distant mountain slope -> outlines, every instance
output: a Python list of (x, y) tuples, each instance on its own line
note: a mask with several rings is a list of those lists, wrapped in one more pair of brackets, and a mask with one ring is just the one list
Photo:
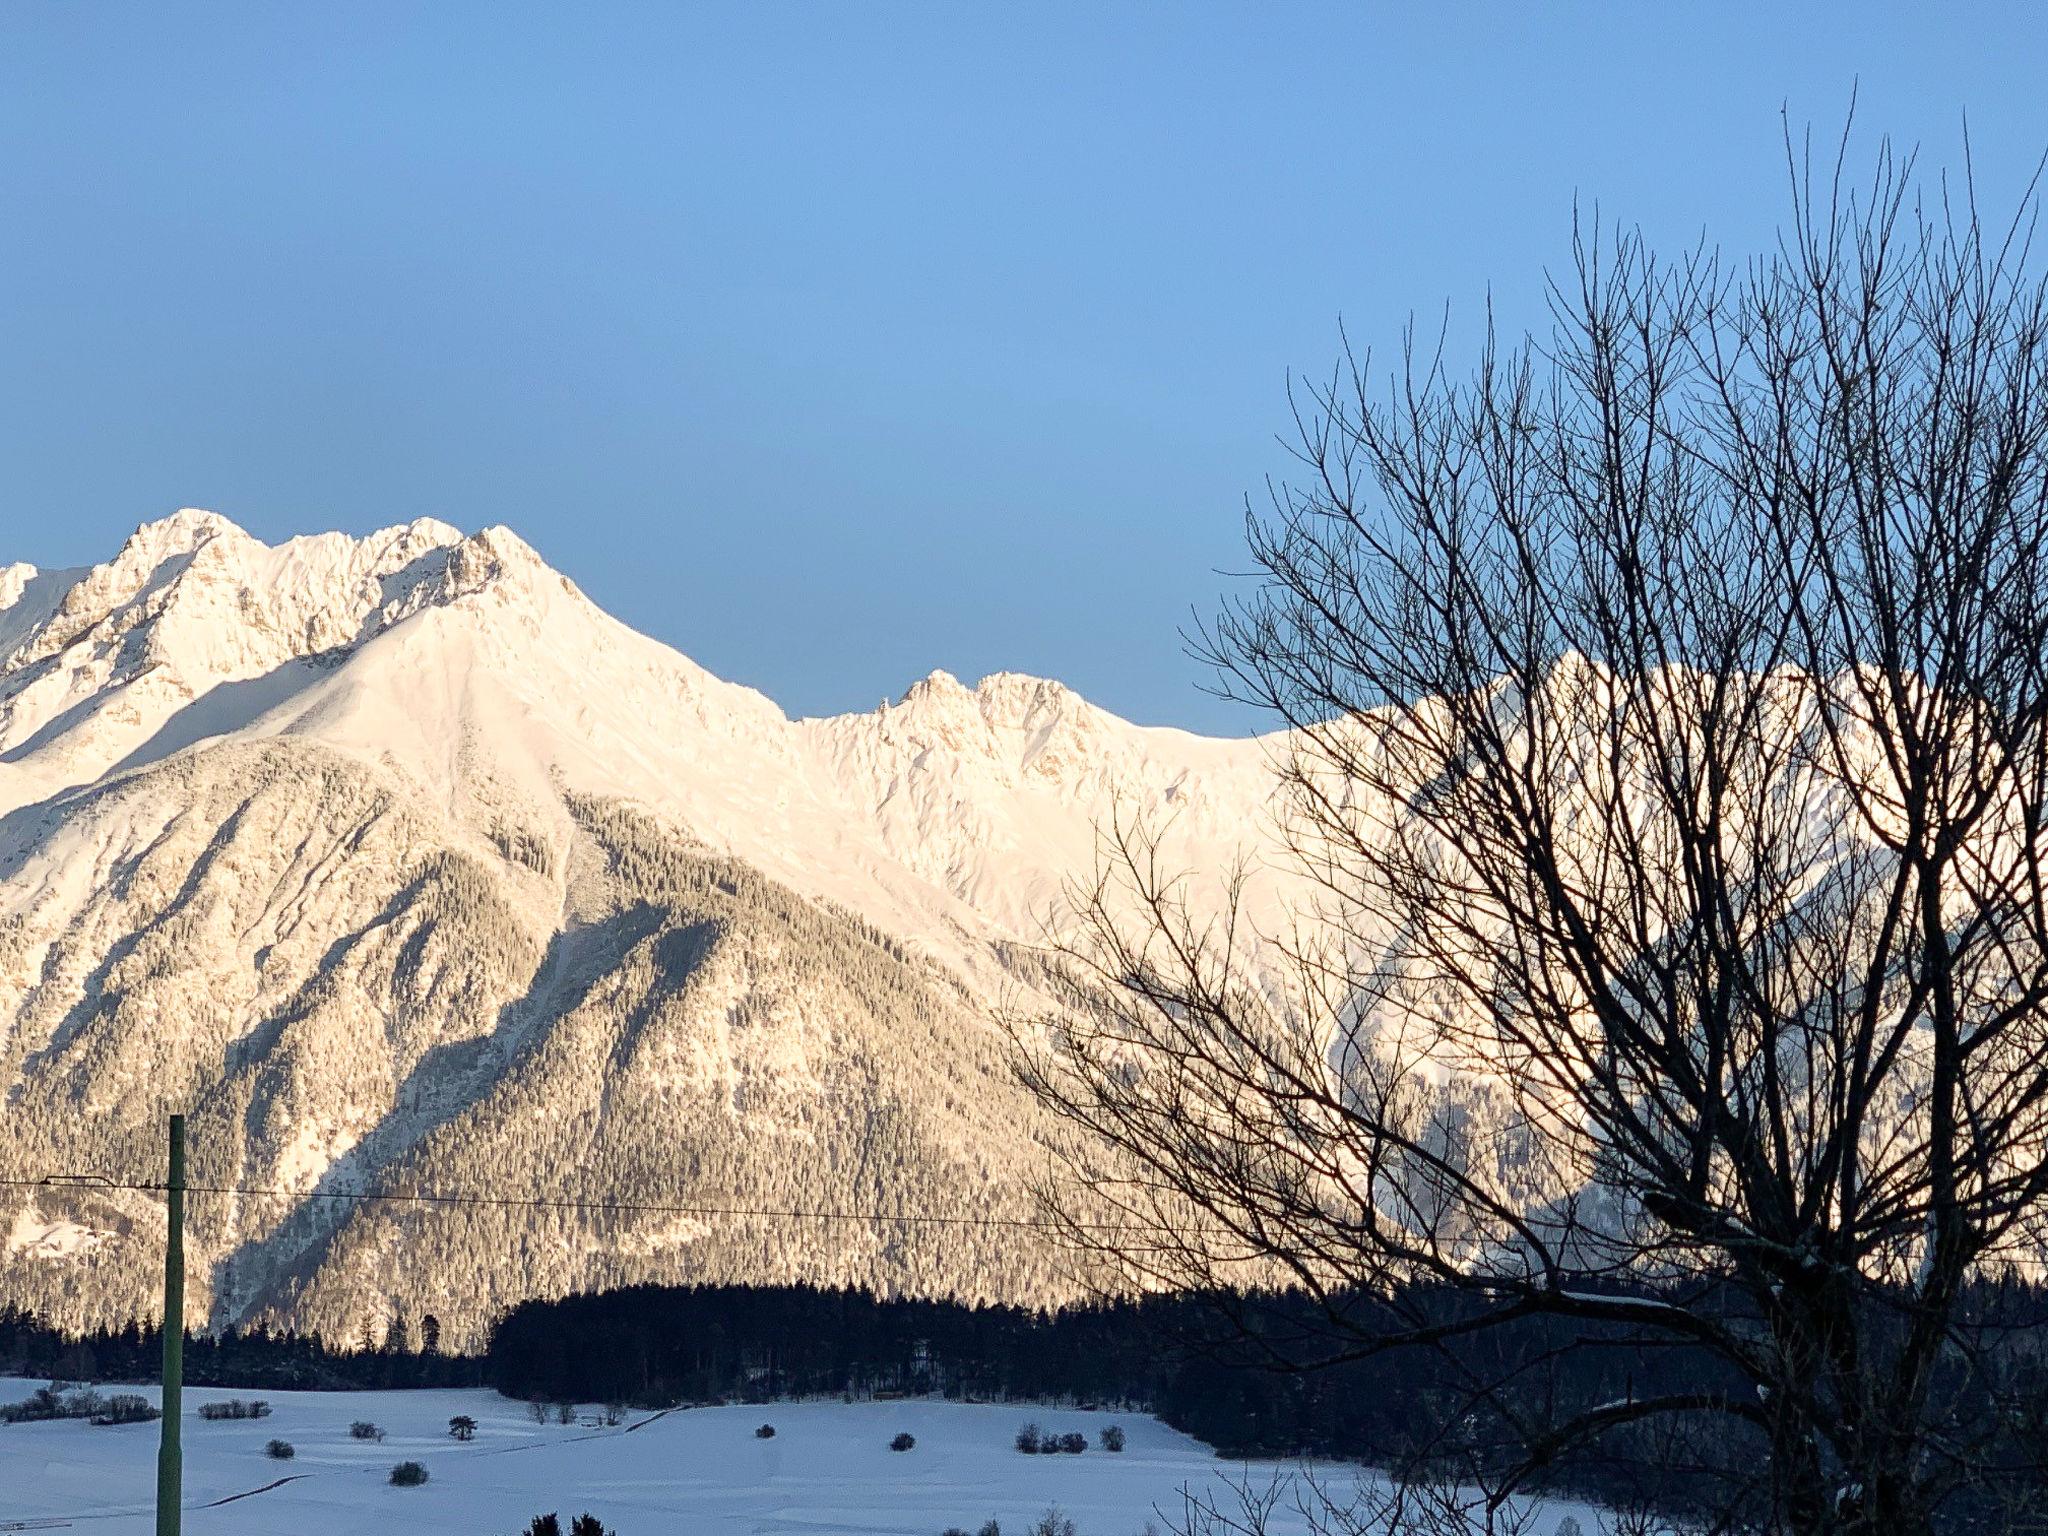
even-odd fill
[[(1011, 1083), (988, 1009), (1006, 987), (1005, 941), (1032, 937), (1063, 883), (1093, 866), (1097, 823), (1117, 805), (1171, 815), (1169, 855), (1205, 869), (1267, 844), (1268, 745), (1130, 726), (1052, 682), (1001, 674), (973, 690), (938, 672), (877, 713), (804, 722), (615, 622), (503, 528), (466, 537), (438, 522), (265, 546), (213, 514), (186, 512), (139, 529), (112, 561), (84, 572), (0, 567), (0, 1174), (157, 1175), (163, 1115), (189, 1110), (196, 1182), (294, 1195), (195, 1195), (193, 1319), (281, 1318), (347, 1338), (380, 1331), (394, 1310), (434, 1312), (457, 1342), (518, 1296), (643, 1278), (857, 1281), (885, 1290), (1041, 1301), (1068, 1293), (1056, 1255), (1030, 1231), (538, 1206), (370, 1205), (323, 1195), (430, 1188), (659, 1206), (1029, 1215), (1026, 1186), (1062, 1132)], [(0, 1190), (0, 1290), (76, 1324), (148, 1312), (161, 1258), (161, 1213), (151, 1196), (68, 1187)]]

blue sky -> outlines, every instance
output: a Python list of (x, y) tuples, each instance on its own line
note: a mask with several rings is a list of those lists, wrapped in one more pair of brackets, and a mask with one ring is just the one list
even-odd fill
[(802, 714), (870, 707), (932, 668), (1047, 672), (1135, 719), (1238, 732), (1257, 722), (1204, 696), (1176, 632), (1232, 582), (1245, 496), (1283, 468), (1286, 371), (1327, 367), (1340, 318), (1356, 340), (1388, 344), (1411, 311), (1475, 316), (1488, 293), (1512, 330), (1540, 321), (1543, 271), (1566, 257), (1574, 196), (1676, 245), (1707, 233), (1734, 252), (1765, 242), (1784, 203), (1779, 108), (1832, 130), (1858, 86), (1860, 123), (1955, 162), (1967, 111), (1981, 183), (2010, 196), (2048, 145), (2048, 11), (2035, 7), (1666, 5), (1145, 5), (9, 6), (0, 11), (0, 557), (57, 566), (104, 558), (133, 524), (189, 503), (221, 510), (265, 538), (439, 516), (466, 527), (510, 523), (611, 611)]

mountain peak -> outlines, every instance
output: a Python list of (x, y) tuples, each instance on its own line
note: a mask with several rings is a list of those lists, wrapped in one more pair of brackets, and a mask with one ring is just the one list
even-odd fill
[(573, 585), (554, 571), (541, 554), (509, 527), (501, 524), (486, 527), (456, 543), (450, 550), (451, 569), (460, 564), (485, 579), (522, 578), (529, 581), (539, 578), (559, 587), (574, 591)]
[(946, 669), (935, 669), (906, 689), (894, 707), (928, 706), (958, 710), (977, 709), (991, 726), (1015, 725), (1036, 714), (1083, 702), (1078, 694), (1056, 680), (1019, 672), (1001, 671), (986, 675), (971, 688)]
[(1084, 703), (1080, 696), (1058, 681), (1029, 674), (1004, 671), (983, 678), (974, 690), (984, 717), (993, 727), (1015, 729), (1045, 723)]
[[(648, 1145), (685, 1144), (733, 1179), (714, 1193), (769, 1202), (796, 1186), (848, 1201), (845, 1170), (892, 1169), (891, 1199), (916, 1208), (966, 1186), (1001, 1201), (1038, 1162), (1030, 1102), (991, 1088), (988, 1031), (973, 1001), (1013, 985), (1009, 944), (1033, 937), (1100, 855), (1095, 827), (1116, 807), (1167, 811), (1163, 856), (1196, 870), (1227, 869), (1273, 792), (1259, 747), (1132, 727), (1049, 679), (998, 671), (973, 686), (935, 670), (881, 712), (802, 721), (603, 613), (506, 527), (464, 533), (439, 520), (264, 543), (215, 514), (188, 510), (140, 527), (114, 559), (86, 571), (0, 567), (0, 1091), (14, 1135), (0, 1166), (77, 1167), (98, 1146), (142, 1136), (176, 1105), (250, 1182), (313, 1191), (412, 1178), (422, 1165), (463, 1183), (488, 1166), (562, 1167), (590, 1198), (709, 1195), (675, 1159), (642, 1159)], [(614, 1278), (801, 1278), (902, 1288), (951, 1283), (940, 1266), (897, 1264), (884, 1244), (804, 1245), (814, 1258), (764, 1271), (750, 1246), (636, 1230), (566, 1247), (560, 1269), (503, 1235), (404, 1234), (268, 1197), (217, 1242), (195, 1239), (196, 1275), (217, 1316), (354, 1330), (365, 1307), (431, 1305), (469, 1336), (509, 1302)], [(29, 1192), (0, 1210), (0, 1237), (69, 1220), (107, 1235), (86, 1288), (71, 1253), (0, 1243), (0, 1287), (87, 1327), (147, 1288), (150, 1229), (119, 1193)], [(364, 1257), (389, 1250), (408, 1277), (457, 1263), (467, 1298), (387, 1290)], [(1043, 1300), (1028, 1251), (990, 1297)]]
[(955, 705), (973, 696), (952, 672), (936, 668), (924, 677), (911, 684), (896, 702), (896, 707), (911, 707), (934, 704)]
[(423, 516), (400, 528), (382, 530), (385, 534), (398, 533), (416, 541), (438, 545), (449, 545), (459, 542), (464, 536), (459, 528), (443, 520), (428, 516)]
[(163, 548), (181, 548), (188, 551), (213, 538), (225, 535), (249, 537), (236, 523), (221, 514), (203, 508), (185, 507), (168, 515), (139, 524), (128, 542)]
[(183, 508), (169, 515), (139, 524), (122, 544), (113, 560), (95, 568), (95, 576), (105, 573), (111, 586), (128, 587), (162, 568), (166, 562), (189, 558), (214, 540), (229, 539), (243, 543), (255, 542), (243, 529), (224, 516), (204, 509)]
[[(127, 759), (204, 694), (270, 676), (304, 658), (338, 656), (427, 608), (449, 604), (513, 577), (501, 603), (526, 609), (532, 626), (544, 624), (548, 597), (561, 588), (542, 579), (547, 568), (530, 546), (503, 527), (468, 536), (440, 519), (422, 518), (359, 536), (338, 532), (298, 536), (270, 546), (211, 510), (187, 508), (137, 526), (112, 560), (81, 572), (51, 573), (36, 601), (25, 600), (38, 577), (31, 567), (12, 568), (0, 591), (0, 752), (37, 757), (49, 783), (79, 782)], [(197, 711), (180, 728), (180, 738), (196, 727)]]

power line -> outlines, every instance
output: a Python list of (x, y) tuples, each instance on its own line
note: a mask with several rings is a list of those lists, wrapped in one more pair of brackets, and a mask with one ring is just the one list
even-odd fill
[[(186, 1183), (185, 1193), (297, 1200), (325, 1200), (592, 1211), (610, 1213), (651, 1213), (705, 1217), (802, 1221), (834, 1221), (1043, 1231), (1086, 1230), (1128, 1230), (1114, 1223), (1060, 1222), (1037, 1218), (832, 1209), (800, 1209), (595, 1200), (567, 1197), (499, 1195), (469, 1191), (364, 1192), (276, 1189), (242, 1186), (214, 1186)], [(62, 1174), (33, 1179), (0, 1177), (0, 1187), (64, 1189), (69, 1188), (164, 1194), (168, 1187), (165, 1183), (116, 1180), (100, 1174)]]

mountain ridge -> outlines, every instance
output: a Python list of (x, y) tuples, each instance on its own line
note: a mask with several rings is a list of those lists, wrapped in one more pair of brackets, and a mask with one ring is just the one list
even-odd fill
[[(1014, 1220), (1033, 1214), (1028, 1185), (1074, 1144), (1012, 1081), (990, 1007), (1022, 985), (1010, 962), (1094, 863), (1098, 820), (1120, 805), (1168, 813), (1172, 855), (1205, 870), (1266, 842), (1272, 745), (1128, 724), (1051, 680), (998, 672), (971, 687), (936, 671), (875, 712), (800, 719), (609, 617), (508, 528), (465, 534), (439, 521), (264, 545), (218, 515), (188, 510), (140, 527), (112, 560), (83, 571), (0, 570), (0, 1070), (5, 1176), (155, 1174), (164, 1112), (190, 1114), (196, 1172), (221, 1185), (296, 1193), (194, 1200), (192, 1322), (285, 1322), (354, 1340), (400, 1311), (433, 1310), (458, 1343), (520, 1296), (637, 1279), (804, 1280), (1032, 1303), (1065, 1298), (1077, 1283), (1046, 1243), (952, 1234), (943, 1245), (904, 1222), (683, 1222), (602, 1210), (621, 1203), (916, 1212), (959, 1202)], [(0, 1286), (74, 1327), (147, 1314), (163, 1237), (154, 1202), (133, 1192), (41, 1189), (0, 1210)], [(495, 1185), (510, 1170), (568, 1206), (518, 1221), (319, 1198), (371, 1189)]]

